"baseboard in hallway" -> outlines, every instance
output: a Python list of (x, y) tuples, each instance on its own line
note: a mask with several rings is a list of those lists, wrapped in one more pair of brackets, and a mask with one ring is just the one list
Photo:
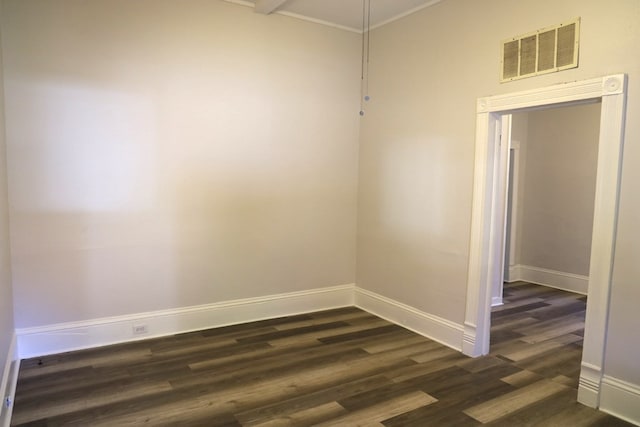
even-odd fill
[(581, 275), (526, 265), (515, 265), (509, 267), (508, 278), (505, 280), (510, 283), (521, 281), (551, 287), (562, 290), (586, 295), (588, 290), (589, 280), (588, 276)]

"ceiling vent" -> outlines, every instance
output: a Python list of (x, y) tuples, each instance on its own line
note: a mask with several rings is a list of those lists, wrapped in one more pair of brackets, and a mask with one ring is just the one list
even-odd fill
[(571, 21), (502, 41), (502, 59), (501, 82), (505, 82), (537, 75), (555, 72), (578, 67), (578, 54), (580, 18)]

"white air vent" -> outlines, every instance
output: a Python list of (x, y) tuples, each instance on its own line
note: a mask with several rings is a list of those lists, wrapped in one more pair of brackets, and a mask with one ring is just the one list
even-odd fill
[(578, 54), (580, 18), (556, 26), (547, 28), (502, 41), (502, 59), (501, 82), (504, 82), (578, 67)]

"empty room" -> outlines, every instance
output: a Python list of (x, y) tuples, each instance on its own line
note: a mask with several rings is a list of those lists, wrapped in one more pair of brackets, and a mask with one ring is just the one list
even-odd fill
[(533, 2), (490, 0), (0, 0), (0, 386), (2, 426), (125, 425), (282, 426), (286, 425), (483, 426), (640, 426), (640, 246), (640, 1), (544, 0)]

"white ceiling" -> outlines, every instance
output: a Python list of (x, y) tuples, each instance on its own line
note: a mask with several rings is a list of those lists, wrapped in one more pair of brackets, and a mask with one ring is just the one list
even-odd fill
[(371, 27), (379, 26), (439, 2), (440, 0), (224, 0), (226, 1), (253, 7), (258, 4), (256, 11), (269, 11), (275, 7), (273, 12), (297, 17), (335, 26), (354, 31), (361, 32), (363, 20), (363, 1), (370, 1)]

